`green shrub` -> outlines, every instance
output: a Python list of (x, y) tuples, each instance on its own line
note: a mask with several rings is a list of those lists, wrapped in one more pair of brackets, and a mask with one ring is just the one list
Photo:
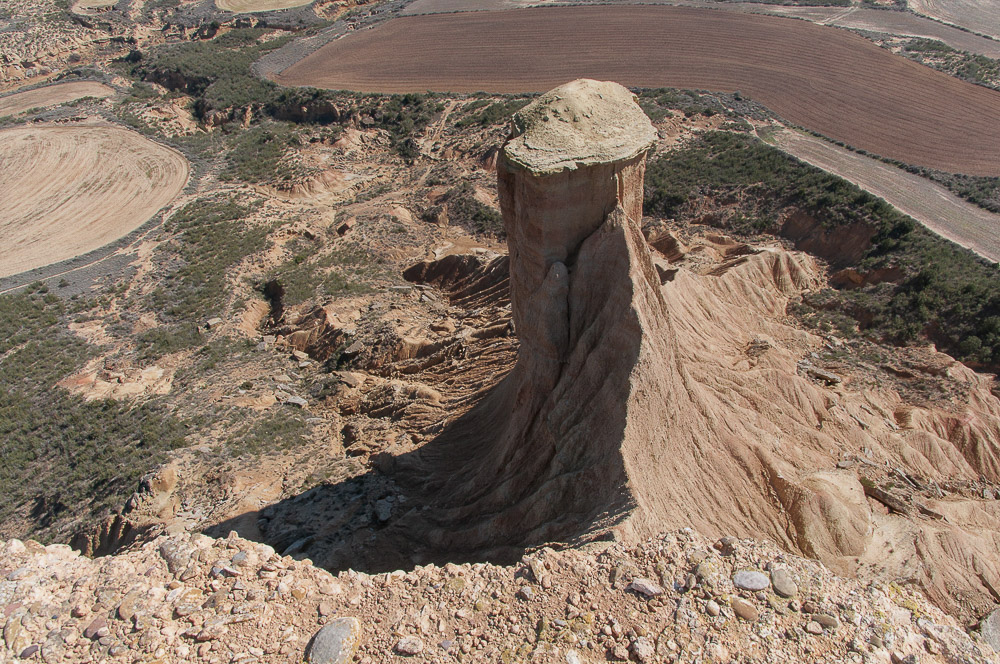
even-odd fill
[(499, 211), (478, 201), (474, 196), (474, 188), (470, 183), (466, 182), (448, 192), (445, 200), (448, 206), (448, 218), (450, 224), (460, 226), (476, 234), (488, 235), (501, 239), (505, 238), (506, 234), (502, 216)]
[(316, 253), (314, 246), (303, 242), (295, 247), (296, 251), (291, 259), (270, 273), (266, 280), (277, 279), (284, 287), (283, 303), (287, 306), (294, 306), (311, 299), (324, 300), (330, 298), (371, 292), (371, 281), (384, 274), (384, 264), (359, 247), (342, 247), (323, 254)]
[(921, 63), (932, 67), (969, 82), (1000, 90), (1000, 61), (981, 55), (957, 50), (938, 40), (919, 38), (911, 38), (903, 47), (902, 54)]
[(181, 323), (153, 328), (137, 335), (135, 341), (135, 346), (140, 360), (152, 360), (173, 353), (199, 346), (203, 341), (196, 325), (192, 323)]
[(160, 331), (151, 330), (148, 338), (140, 337), (146, 357), (155, 357), (158, 349), (178, 349), (192, 347), (194, 341), (189, 328), (220, 312), (228, 298), (227, 274), (230, 268), (247, 256), (266, 249), (269, 228), (247, 224), (243, 219), (251, 212), (250, 208), (228, 199), (199, 199), (183, 207), (169, 219), (165, 227), (174, 237), (157, 249), (161, 260), (170, 267), (162, 280), (162, 285), (149, 295), (148, 306), (157, 313), (163, 322), (176, 325)]
[(360, 96), (357, 110), (364, 124), (370, 119), (371, 125), (387, 131), (394, 149), (407, 160), (412, 160), (419, 156), (419, 150), (415, 139), (431, 121), (434, 115), (443, 111), (443, 106), (433, 93), (378, 96)]
[[(487, 100), (477, 100), (466, 105), (462, 110), (467, 114), (455, 123), (457, 127), (464, 128), (476, 125), (483, 127), (504, 123), (516, 112), (531, 102), (531, 98), (515, 97), (491, 103)], [(479, 111), (474, 113), (471, 111)]]
[[(47, 540), (68, 536), (67, 527), (77, 518), (104, 515), (134, 490), (139, 478), (162, 460), (166, 451), (184, 445), (185, 426), (156, 401), (136, 406), (110, 401), (87, 401), (56, 386), (57, 382), (79, 369), (95, 350), (69, 332), (65, 325), (69, 313), (60, 298), (33, 290), (25, 294), (0, 296), (0, 393), (0, 520), (9, 536), (29, 534)], [(15, 516), (30, 516), (35, 522), (25, 533), (8, 530), (20, 521)]]
[(293, 410), (291, 406), (275, 408), (263, 416), (257, 418), (252, 422), (245, 424), (227, 438), (226, 444), (231, 454), (239, 455), (246, 454), (255, 455), (279, 453), (292, 449), (307, 442), (310, 428), (301, 412)]
[(280, 47), (292, 38), (287, 36), (260, 42), (261, 38), (267, 34), (266, 30), (255, 28), (235, 29), (212, 39), (158, 47), (148, 54), (140, 54), (131, 58), (139, 60), (130, 67), (131, 74), (147, 81), (159, 83), (172, 90), (181, 90), (196, 98), (195, 112), (201, 118), (211, 111), (245, 107), (254, 104), (264, 104), (280, 95), (280, 88), (272, 82), (261, 79), (252, 73), (251, 64), (265, 53)]
[(259, 125), (234, 135), (230, 142), (231, 146), (226, 155), (227, 165), (220, 175), (222, 180), (239, 180), (252, 183), (293, 180), (297, 174), (294, 169), (282, 162), (289, 148), (299, 145), (299, 138), (295, 131), (287, 125), (275, 123), (268, 123), (264, 125)]

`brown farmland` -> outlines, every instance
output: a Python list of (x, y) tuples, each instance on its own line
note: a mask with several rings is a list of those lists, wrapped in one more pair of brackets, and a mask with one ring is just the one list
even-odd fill
[(778, 17), (664, 6), (607, 6), (547, 8), (402, 17), (326, 45), (276, 76), (278, 83), (375, 92), (474, 91), (503, 92), (544, 91), (577, 77), (617, 81), (627, 86), (656, 87), (666, 86), (721, 91), (741, 91), (790, 121), (865, 150), (913, 164), (968, 174), (1000, 176), (1000, 93), (963, 82), (890, 53), (846, 31)]

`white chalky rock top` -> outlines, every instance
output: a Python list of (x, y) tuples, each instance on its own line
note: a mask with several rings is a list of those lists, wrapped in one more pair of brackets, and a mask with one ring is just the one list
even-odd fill
[(578, 79), (547, 92), (515, 114), (513, 121), (513, 137), (504, 148), (508, 160), (536, 174), (550, 174), (590, 165), (628, 160), (649, 149), (658, 135), (649, 119), (638, 105), (636, 96), (618, 83)]

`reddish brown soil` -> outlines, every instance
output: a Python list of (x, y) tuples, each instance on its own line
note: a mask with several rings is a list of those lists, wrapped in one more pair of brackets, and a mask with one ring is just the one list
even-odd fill
[(377, 92), (474, 91), (510, 92), (545, 91), (578, 76), (617, 81), (628, 86), (692, 88), (742, 92), (775, 111), (785, 119), (872, 152), (911, 163), (961, 173), (1000, 176), (1000, 93), (958, 80), (892, 54), (862, 38), (837, 29), (777, 17), (664, 6), (546, 8), (403, 17), (328, 44), (278, 75), (279, 83)]

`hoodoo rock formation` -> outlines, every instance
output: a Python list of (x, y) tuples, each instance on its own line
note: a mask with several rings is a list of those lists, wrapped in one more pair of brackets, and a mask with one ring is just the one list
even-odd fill
[[(966, 488), (1000, 482), (1000, 402), (990, 391), (991, 382), (944, 356), (933, 355), (968, 395), (949, 412), (927, 405), (911, 405), (889, 387), (852, 385), (811, 366), (809, 359), (826, 341), (788, 323), (785, 312), (790, 298), (825, 284), (820, 267), (807, 255), (778, 248), (757, 249), (720, 240), (713, 259), (698, 263), (696, 248), (670, 256), (651, 249), (640, 228), (645, 156), (657, 135), (630, 92), (617, 84), (583, 80), (552, 90), (519, 112), (498, 161), (498, 186), (508, 237), (512, 315), (520, 345), (515, 367), (424, 447), (382, 465), (416, 508), (357, 538), (328, 563), (334, 565), (364, 559), (374, 569), (403, 561), (507, 559), (536, 544), (614, 538), (634, 541), (664, 530), (691, 526), (710, 537), (729, 535), (771, 540), (785, 549), (815, 557), (838, 571), (912, 580), (948, 611), (979, 617), (991, 609), (991, 589), (1000, 588), (1000, 501)], [(897, 474), (906, 500), (894, 498)]]
[(520, 112), (498, 162), (499, 193), (509, 242), (511, 305), (520, 345), (517, 363), (509, 375), (478, 404), (419, 454), (418, 465), (431, 471), (425, 491), (442, 499), (430, 515), (434, 525), (428, 539), (453, 552), (502, 552), (541, 542), (601, 536), (644, 503), (637, 484), (630, 481), (630, 466), (653, 461), (634, 446), (638, 394), (657, 394), (666, 402), (672, 390), (670, 373), (642, 371), (645, 366), (673, 367), (668, 347), (659, 342), (672, 336), (659, 280), (640, 230), (645, 157), (657, 134), (629, 91), (617, 84), (580, 80), (551, 91)]

